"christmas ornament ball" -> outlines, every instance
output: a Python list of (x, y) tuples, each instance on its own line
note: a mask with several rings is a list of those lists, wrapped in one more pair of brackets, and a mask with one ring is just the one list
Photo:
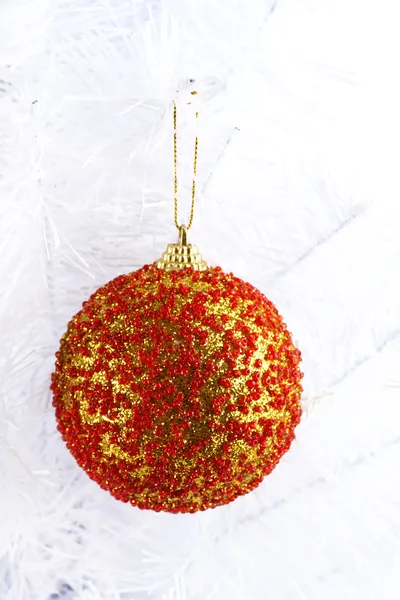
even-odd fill
[(199, 271), (192, 268), (164, 271), (156, 263), (118, 277), (96, 291), (71, 320), (61, 342), (52, 379), (53, 400), (59, 429), (72, 455), (89, 476), (117, 499), (144, 509), (173, 512), (193, 512), (228, 503), (253, 489), (271, 472), (290, 445), (301, 416), (300, 400), (301, 390), (300, 353), (293, 344), (291, 336), (274, 305), (256, 288), (217, 267)]

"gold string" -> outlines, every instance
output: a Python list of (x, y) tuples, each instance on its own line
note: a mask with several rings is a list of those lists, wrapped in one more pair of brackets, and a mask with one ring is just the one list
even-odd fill
[[(179, 229), (183, 226), (179, 224), (178, 215), (178, 190), (177, 167), (177, 107), (174, 101), (173, 108), (174, 141), (174, 208), (174, 219), (175, 225)], [(197, 134), (195, 138), (194, 151), (193, 175), (192, 188), (192, 193), (190, 215), (188, 224), (185, 228), (189, 230), (193, 222), (195, 202), (196, 190), (197, 161), (198, 147), (198, 138)], [(196, 95), (196, 90), (190, 93)], [(198, 117), (198, 112), (196, 112), (196, 120)]]

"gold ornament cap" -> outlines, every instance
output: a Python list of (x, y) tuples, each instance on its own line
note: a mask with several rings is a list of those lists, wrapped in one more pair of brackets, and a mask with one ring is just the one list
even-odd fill
[(168, 272), (178, 270), (189, 268), (192, 268), (197, 271), (203, 271), (207, 270), (208, 266), (198, 251), (197, 246), (187, 243), (187, 230), (185, 226), (181, 225), (179, 228), (179, 239), (177, 244), (169, 244), (166, 250), (160, 259), (156, 262), (157, 268)]

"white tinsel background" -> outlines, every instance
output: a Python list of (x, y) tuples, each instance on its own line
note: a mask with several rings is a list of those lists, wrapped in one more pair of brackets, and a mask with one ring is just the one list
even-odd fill
[[(398, 600), (400, 592), (400, 405), (400, 270), (398, 157), (399, 121), (396, 3), (346, 0), (0, 0), (0, 515), (0, 600)], [(156, 514), (119, 503), (89, 480), (66, 450), (55, 425), (49, 382), (60, 335), (89, 293), (113, 277), (155, 260), (176, 236), (172, 214), (172, 102), (178, 103), (180, 198), (183, 218), (189, 207), (194, 127), (193, 106), (188, 104), (188, 78), (196, 80), (199, 142), (198, 199), (191, 237), (206, 258), (256, 285), (278, 306), (302, 351), (304, 378), (303, 419), (290, 452), (256, 491), (224, 507), (193, 515)]]

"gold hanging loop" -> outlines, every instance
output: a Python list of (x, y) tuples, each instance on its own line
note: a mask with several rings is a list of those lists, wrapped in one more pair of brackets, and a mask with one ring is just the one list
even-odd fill
[[(174, 141), (173, 157), (174, 163), (174, 221), (177, 228), (179, 230), (181, 226), (179, 223), (178, 212), (178, 188), (177, 165), (177, 106), (175, 101), (173, 107), (173, 119), (174, 133), (173, 137)], [(188, 231), (191, 227), (193, 222), (195, 205), (196, 191), (197, 164), (198, 148), (198, 135), (196, 134), (194, 146), (193, 167), (193, 177), (192, 184), (191, 205), (188, 225), (185, 227)], [(192, 91), (190, 95), (197, 95), (197, 91)], [(198, 120), (198, 112), (196, 111), (195, 115)]]
[[(173, 107), (174, 137), (174, 221), (179, 233), (178, 243), (174, 244), (169, 244), (166, 250), (156, 264), (159, 269), (169, 272), (184, 269), (190, 268), (196, 271), (202, 271), (207, 270), (208, 266), (198, 251), (196, 245), (188, 244), (187, 233), (193, 222), (196, 190), (197, 160), (198, 148), (198, 138), (196, 134), (194, 149), (194, 155), (192, 191), (191, 207), (188, 225), (179, 224), (178, 213), (178, 200), (177, 161), (177, 109), (175, 101)], [(194, 95), (198, 92), (192, 91), (191, 94)], [(196, 110), (196, 120), (199, 114)]]

